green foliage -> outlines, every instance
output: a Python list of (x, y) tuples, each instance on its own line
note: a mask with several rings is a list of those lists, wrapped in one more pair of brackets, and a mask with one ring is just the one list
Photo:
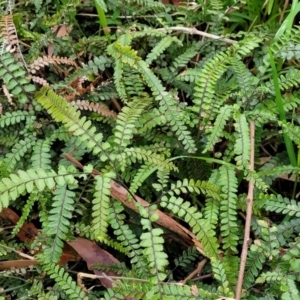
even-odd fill
[[(1, 270), (1, 296), (11, 299), (150, 299), (213, 299), (234, 298), (237, 287), (246, 217), (249, 213), (248, 204), (252, 193), (254, 201), (243, 286), (243, 299), (299, 299), (300, 215), (298, 185), (300, 170), (299, 161), (290, 163), (288, 153), (299, 151), (300, 135), (298, 109), (300, 103), (299, 40), (299, 26), (291, 26), (300, 7), (296, 2), (251, 0), (240, 2), (214, 0), (207, 2), (142, 0), (84, 1), (21, 1), (16, 5), (8, 0), (0, 2), (0, 212), (1, 232), (0, 263), (19, 259), (18, 254), (32, 255), (41, 264), (27, 269)], [(59, 266), (66, 243), (80, 237), (96, 243), (120, 262), (87, 265), (83, 262)], [(89, 273), (95, 267), (112, 285), (108, 289), (89, 279), (76, 282), (75, 272)], [(206, 263), (195, 279), (188, 277), (202, 261)], [(254, 171), (249, 170), (251, 153), (255, 155)], [(253, 122), (255, 126), (254, 138), (248, 127)], [(38, 231), (30, 232), (27, 226), (37, 226)], [(94, 6), (97, 15), (89, 13)], [(254, 190), (249, 184), (250, 178), (254, 183)]]

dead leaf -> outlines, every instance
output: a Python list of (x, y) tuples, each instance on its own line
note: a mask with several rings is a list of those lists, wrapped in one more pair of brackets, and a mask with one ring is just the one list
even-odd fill
[[(117, 272), (111, 271), (107, 271), (103, 272), (98, 270), (94, 270), (92, 264), (100, 263), (108, 267), (108, 266), (112, 264), (121, 263), (116, 258), (106, 251), (99, 247), (96, 243), (83, 238), (77, 238), (75, 240), (68, 243), (86, 262), (90, 271), (91, 269), (97, 275), (102, 275), (104, 274), (108, 276), (118, 276)], [(111, 288), (113, 281), (108, 278), (100, 278), (101, 283), (105, 288)]]

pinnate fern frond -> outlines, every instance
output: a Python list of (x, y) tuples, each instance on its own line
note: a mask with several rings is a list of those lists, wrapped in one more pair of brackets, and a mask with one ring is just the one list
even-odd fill
[(202, 181), (198, 180), (196, 181), (192, 179), (190, 180), (185, 179), (182, 181), (177, 181), (176, 184), (171, 183), (170, 191), (176, 195), (180, 195), (180, 193), (194, 193), (199, 194), (201, 193), (207, 195), (216, 199), (220, 200), (220, 191), (219, 187), (214, 184), (210, 183), (206, 181)]
[(33, 121), (35, 120), (35, 116), (33, 116), (30, 112), (26, 111), (16, 110), (17, 111), (8, 112), (0, 116), (0, 127), (2, 128), (17, 124), (23, 121), (24, 121), (29, 124), (34, 122)]
[(223, 136), (223, 132), (224, 128), (227, 123), (228, 120), (231, 116), (233, 111), (232, 106), (226, 105), (225, 105), (221, 107), (220, 112), (217, 117), (214, 124), (213, 128), (210, 130), (211, 132), (207, 139), (208, 140), (205, 146), (204, 152), (209, 151), (213, 148), (214, 145), (218, 142), (219, 138)]
[(130, 144), (134, 133), (135, 133), (135, 127), (138, 119), (145, 109), (151, 102), (150, 98), (135, 98), (125, 106), (123, 107), (116, 120), (116, 125), (114, 131), (114, 135), (113, 139), (116, 146), (120, 150), (117, 152), (120, 152)]
[(22, 214), (20, 218), (14, 228), (12, 232), (13, 235), (16, 235), (22, 227), (29, 215), (35, 202), (38, 200), (38, 192), (36, 191), (32, 191), (27, 200), (25, 205), (23, 206), (22, 210)]
[(150, 163), (145, 163), (147, 164), (142, 165), (138, 170), (131, 181), (130, 189), (130, 193), (135, 195), (138, 190), (140, 186), (141, 187), (144, 181), (153, 173), (157, 170), (157, 167), (153, 167)]
[(108, 157), (106, 153), (100, 144), (102, 140), (103, 136), (101, 133), (96, 133), (96, 129), (89, 120), (84, 117), (80, 118), (80, 114), (72, 104), (66, 102), (64, 98), (60, 97), (51, 90), (45, 87), (43, 87), (36, 95), (36, 99), (50, 114), (57, 122), (62, 122), (66, 128), (73, 133), (73, 135), (78, 137), (82, 142), (84, 142), (87, 148), (92, 150), (94, 154), (98, 154), (100, 151), (103, 155), (103, 160), (107, 159)]
[(21, 195), (25, 193), (25, 192), (30, 193), (35, 189), (38, 191), (43, 192), (47, 188), (51, 190), (57, 185), (55, 184), (64, 185), (68, 178), (69, 174), (65, 169), (59, 174), (52, 170), (46, 171), (42, 169), (30, 169), (25, 171), (21, 170), (17, 171), (17, 173), (13, 174), (0, 180), (0, 209), (2, 210), (3, 207), (7, 207), (10, 201), (14, 201)]
[(12, 152), (8, 153), (3, 161), (3, 165), (5, 166), (7, 172), (9, 173), (13, 171), (18, 161), (20, 161), (24, 156), (28, 150), (29, 150), (34, 146), (36, 142), (36, 138), (35, 135), (30, 135), (32, 136), (26, 137), (18, 141), (14, 146), (12, 150)]
[(166, 278), (165, 267), (169, 264), (166, 253), (163, 250), (163, 246), (164, 240), (162, 236), (163, 232), (162, 228), (152, 228), (151, 221), (157, 221), (158, 215), (154, 214), (150, 215), (148, 211), (144, 208), (140, 206), (139, 210), (142, 216), (147, 217), (141, 219), (141, 223), (143, 226), (144, 231), (140, 238), (141, 240), (140, 245), (143, 249), (143, 255), (147, 258), (149, 270), (152, 276), (151, 276), (150, 280), (152, 284), (157, 284), (162, 281)]
[(50, 247), (47, 248), (42, 255), (43, 255), (44, 259), (44, 263), (58, 262), (62, 253), (63, 248), (69, 229), (70, 225), (70, 221), (74, 207), (74, 198), (76, 194), (68, 188), (67, 184), (57, 187), (54, 192), (55, 197), (53, 197), (52, 205), (52, 209), (49, 211), (49, 215), (47, 227), (44, 229), (48, 236), (53, 236)]
[(299, 126), (295, 126), (294, 124), (287, 122), (280, 122), (282, 126), (284, 133), (288, 135), (290, 139), (299, 145), (300, 145), (300, 130)]
[(215, 232), (211, 228), (209, 222), (206, 220), (202, 219), (202, 215), (196, 207), (191, 207), (191, 204), (188, 202), (184, 202), (182, 198), (173, 196), (169, 197), (168, 198), (165, 194), (161, 199), (160, 205), (168, 209), (188, 223), (192, 229), (192, 230), (197, 237), (197, 240), (201, 241), (203, 248), (204, 253), (202, 253), (208, 257), (217, 257), (219, 252), (218, 250), (219, 244), (218, 246), (217, 240), (215, 236)]
[(87, 100), (78, 100), (71, 103), (75, 105), (80, 109), (83, 110), (87, 110), (95, 112), (105, 117), (109, 117), (113, 118), (117, 117), (117, 114), (113, 111), (110, 110), (105, 106), (98, 103), (86, 101)]
[(244, 277), (243, 288), (248, 289), (254, 283), (259, 273), (262, 269), (266, 259), (265, 255), (261, 252), (253, 251), (249, 251), (246, 263), (246, 269)]
[(177, 167), (170, 161), (166, 160), (162, 155), (154, 153), (150, 150), (149, 150), (142, 148), (135, 147), (133, 148), (129, 148), (125, 149), (123, 153), (116, 158), (120, 161), (123, 165), (126, 159), (130, 159), (134, 164), (136, 161), (141, 161), (151, 163), (153, 167), (154, 166), (160, 167), (165, 169), (168, 170), (172, 170), (177, 171)]
[(234, 252), (237, 252), (237, 246), (239, 238), (238, 236), (237, 219), (236, 213), (237, 191), (238, 184), (237, 179), (235, 175), (235, 171), (233, 167), (221, 166), (219, 176), (219, 183), (221, 187), (222, 191), (222, 199), (220, 205), (220, 212), (221, 229), (223, 245), (224, 249), (229, 249)]
[(226, 296), (233, 297), (233, 294), (230, 288), (229, 282), (226, 276), (225, 270), (221, 260), (220, 260), (215, 257), (214, 256), (211, 260), (212, 269), (214, 274), (214, 278), (222, 285), (217, 288), (222, 296)]
[(239, 113), (234, 117), (236, 122), (234, 123), (235, 131), (236, 138), (234, 146), (234, 152), (236, 156), (235, 158), (237, 165), (237, 166), (241, 166), (246, 169), (248, 169), (249, 164), (251, 147), (250, 143), (250, 139), (249, 126), (247, 121), (245, 115)]
[(30, 83), (29, 79), (26, 78), (26, 72), (22, 65), (18, 62), (15, 59), (9, 52), (7, 52), (0, 55), (0, 76), (2, 80), (10, 94), (11, 94), (18, 99), (20, 103), (25, 103), (27, 99), (29, 92), (35, 91), (35, 86)]
[(112, 207), (109, 214), (109, 221), (108, 219), (110, 225), (113, 229), (115, 234), (128, 255), (131, 259), (131, 263), (136, 270), (140, 273), (141, 277), (145, 276), (147, 274), (143, 274), (146, 267), (146, 264), (142, 254), (142, 249), (140, 246), (139, 241), (136, 236), (130, 228), (124, 221), (126, 216), (123, 214), (124, 208), (120, 202), (114, 201)]
[(35, 168), (40, 168), (46, 170), (50, 170), (51, 168), (51, 153), (50, 155), (51, 147), (52, 142), (48, 139), (44, 139), (46, 140), (37, 140), (34, 146), (33, 147), (33, 152), (31, 158), (32, 166), (33, 170)]
[[(67, 294), (69, 299), (85, 299), (86, 295), (84, 291), (78, 286), (76, 284), (73, 280), (71, 276), (64, 270), (64, 268), (59, 266), (54, 263), (43, 264), (43, 270), (53, 279), (54, 279), (61, 289)], [(41, 260), (41, 263), (43, 263), (43, 260)]]
[(93, 219), (92, 224), (92, 228), (96, 237), (101, 241), (106, 235), (108, 224), (108, 216), (110, 204), (110, 191), (111, 187), (110, 183), (113, 178), (115, 178), (116, 174), (112, 172), (108, 172), (102, 175), (97, 175), (95, 178), (95, 191), (93, 201), (93, 211), (92, 215)]
[(264, 208), (268, 211), (272, 211), (277, 213), (281, 213), (285, 215), (293, 216), (298, 217), (300, 216), (300, 204), (296, 201), (292, 199), (289, 199), (280, 195), (270, 197), (268, 201), (266, 203)]
[(145, 62), (149, 65), (155, 60), (159, 57), (160, 57), (163, 52), (173, 43), (171, 42), (176, 42), (178, 46), (181, 46), (182, 44), (180, 40), (173, 36), (167, 36), (158, 42), (158, 43), (151, 51), (147, 56)]

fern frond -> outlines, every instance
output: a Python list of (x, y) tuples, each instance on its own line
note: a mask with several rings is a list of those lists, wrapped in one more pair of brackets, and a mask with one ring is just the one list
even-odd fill
[(300, 216), (300, 204), (296, 201), (292, 199), (291, 200), (285, 197), (280, 196), (282, 195), (276, 195), (278, 196), (269, 197), (268, 201), (266, 203), (264, 208), (268, 211), (272, 211), (277, 213), (281, 213), (285, 215), (293, 216), (298, 217)]
[(222, 53), (222, 52), (215, 55), (211, 60), (207, 61), (203, 68), (201, 70), (200, 77), (197, 78), (195, 87), (194, 100), (193, 98), (194, 105), (192, 108), (192, 110), (198, 113), (202, 117), (208, 117), (207, 112), (210, 114), (213, 109), (214, 105), (213, 103), (214, 97), (215, 86), (217, 81), (226, 70), (229, 59), (229, 53)]
[(116, 158), (122, 163), (126, 162), (126, 159), (130, 159), (134, 164), (137, 161), (141, 161), (149, 163), (153, 166), (161, 167), (167, 170), (172, 170), (177, 171), (177, 167), (170, 161), (166, 160), (162, 155), (154, 153), (150, 150), (147, 150), (143, 148), (139, 148), (135, 147), (136, 148), (129, 148), (125, 149), (123, 153)]
[(148, 163), (146, 163), (140, 167), (135, 175), (131, 181), (130, 190), (130, 194), (136, 194), (137, 190), (138, 192), (139, 187), (141, 187), (145, 180), (153, 173), (157, 170), (157, 167), (150, 166), (152, 165)]
[(210, 151), (218, 141), (221, 136), (222, 138), (224, 128), (227, 123), (228, 120), (231, 116), (233, 111), (232, 106), (226, 105), (225, 105), (221, 107), (220, 112), (217, 117), (216, 119), (213, 128), (208, 132), (211, 132), (207, 139), (207, 142), (203, 151), (204, 152)]
[(227, 279), (225, 272), (224, 267), (221, 260), (219, 260), (215, 257), (211, 258), (212, 269), (214, 274), (214, 278), (222, 285), (217, 288), (222, 296), (226, 296), (233, 297), (233, 294), (231, 290), (230, 289), (229, 281)]
[(151, 98), (145, 98), (141, 99), (136, 97), (132, 102), (130, 102), (125, 106), (123, 107), (116, 120), (116, 125), (114, 131), (114, 135), (113, 139), (119, 153), (123, 151), (131, 142), (135, 129), (136, 123), (139, 117), (151, 102)]
[(33, 152), (31, 157), (32, 167), (33, 169), (38, 168), (40, 168), (46, 170), (50, 170), (51, 168), (51, 154), (50, 154), (52, 142), (48, 139), (44, 139), (46, 140), (37, 140), (33, 148)]
[(57, 122), (62, 122), (67, 129), (73, 132), (73, 135), (77, 136), (83, 142), (84, 142), (87, 148), (92, 150), (95, 155), (101, 152), (103, 160), (109, 159), (105, 151), (100, 144), (102, 140), (103, 136), (100, 132), (96, 134), (96, 128), (92, 126), (90, 120), (87, 121), (85, 117), (80, 118), (80, 112), (77, 111), (73, 105), (66, 102), (63, 98), (59, 96), (49, 89), (44, 86), (36, 95), (36, 100), (46, 109)]
[[(72, 277), (61, 267), (53, 263), (43, 264), (43, 269), (51, 278), (55, 280), (62, 290), (65, 291), (70, 299), (85, 299), (86, 295), (84, 291), (78, 286), (76, 284), (72, 279)], [(43, 261), (40, 262), (43, 263)]]
[(215, 236), (215, 232), (211, 229), (210, 225), (206, 220), (202, 219), (202, 214), (198, 211), (196, 207), (191, 207), (189, 202), (184, 202), (182, 198), (173, 196), (169, 197), (165, 195), (161, 198), (160, 206), (165, 207), (181, 218), (184, 218), (185, 222), (187, 222), (191, 227), (194, 233), (197, 237), (197, 240), (201, 241), (203, 248), (204, 254), (208, 257), (218, 257), (218, 250), (219, 244), (218, 246), (217, 240)]
[(251, 251), (249, 251), (246, 263), (246, 269), (244, 277), (243, 287), (246, 289), (250, 288), (253, 284), (258, 275), (260, 270), (262, 270), (264, 264), (266, 260), (266, 259), (265, 255), (261, 252)]
[(15, 58), (8, 52), (1, 54), (0, 57), (0, 75), (2, 80), (10, 94), (18, 99), (19, 102), (24, 104), (27, 99), (28, 93), (36, 90), (34, 85), (30, 83), (29, 79), (26, 78), (26, 72), (21, 64), (15, 60)]
[(86, 100), (78, 100), (76, 101), (71, 102), (71, 103), (78, 107), (81, 110), (87, 110), (95, 112), (105, 117), (117, 118), (117, 114), (114, 111), (110, 110), (105, 106), (98, 103), (92, 102), (90, 102)]
[(122, 247), (125, 249), (131, 259), (131, 264), (136, 268), (139, 273), (142, 273), (146, 266), (145, 261), (143, 258), (142, 251), (139, 244), (139, 241), (128, 225), (124, 223), (125, 215), (123, 214), (124, 208), (120, 202), (114, 201), (113, 206), (109, 215), (109, 224), (113, 229), (115, 234), (120, 242)]
[(31, 211), (34, 204), (38, 199), (38, 193), (37, 191), (33, 191), (29, 196), (25, 204), (22, 209), (22, 214), (20, 218), (14, 228), (12, 232), (12, 235), (16, 235), (20, 230), (27, 219)]
[(111, 66), (111, 61), (110, 59), (102, 55), (98, 57), (94, 57), (93, 60), (89, 60), (87, 64), (82, 64), (83, 74), (87, 75), (92, 74), (98, 75), (99, 73), (99, 71), (103, 71), (107, 68)]
[(75, 62), (72, 59), (64, 57), (46, 56), (42, 56), (44, 57), (40, 57), (33, 62), (29, 65), (29, 69), (30, 73), (34, 74), (42, 68), (49, 65), (50, 64), (62, 64), (71, 65), (75, 67), (77, 66)]
[(106, 235), (108, 224), (108, 216), (110, 204), (110, 192), (111, 186), (110, 184), (111, 180), (115, 178), (116, 174), (112, 172), (107, 172), (107, 173), (95, 177), (95, 191), (93, 201), (93, 211), (92, 215), (93, 219), (92, 224), (92, 228), (96, 237), (101, 241)]
[(248, 169), (249, 165), (251, 147), (250, 142), (250, 137), (249, 126), (247, 122), (246, 118), (244, 114), (239, 114), (238, 112), (238, 114), (234, 116), (234, 118), (236, 122), (234, 123), (236, 139), (234, 146), (234, 152), (236, 156), (235, 158), (237, 166), (241, 166), (246, 169)]
[(159, 57), (161, 56), (161, 55), (173, 42), (177, 44), (177, 46), (182, 46), (182, 42), (175, 37), (173, 36), (167, 36), (165, 37), (157, 43), (157, 44), (151, 51), (147, 56), (146, 60), (145, 61), (148, 65), (152, 65), (150, 64)]
[(300, 145), (300, 130), (299, 126), (295, 126), (294, 124), (287, 122), (280, 122), (280, 123), (282, 126), (284, 133), (288, 135), (290, 139), (299, 145)]
[(64, 244), (63, 242), (66, 238), (69, 230), (70, 225), (70, 221), (74, 207), (74, 198), (76, 194), (72, 191), (68, 189), (67, 184), (64, 185), (56, 187), (54, 193), (55, 197), (53, 197), (52, 208), (49, 212), (49, 215), (47, 227), (42, 229), (47, 233), (48, 236), (53, 236), (50, 247), (47, 247), (44, 252), (44, 253), (40, 255), (44, 257), (43, 262), (48, 264), (54, 262), (54, 263), (58, 262), (62, 253), (63, 248)]
[(234, 168), (222, 166), (220, 169), (219, 178), (219, 183), (221, 187), (222, 191), (222, 200), (220, 204), (220, 216), (221, 226), (222, 240), (224, 249), (229, 249), (234, 252), (237, 252), (237, 248), (239, 237), (238, 238), (237, 218), (236, 214), (237, 190), (238, 184)]
[(0, 208), (2, 211), (2, 207), (7, 207), (10, 200), (12, 201), (18, 198), (22, 194), (26, 192), (31, 193), (35, 187), (38, 191), (42, 192), (46, 187), (51, 190), (56, 186), (56, 182), (60, 184), (60, 185), (64, 185), (69, 174), (67, 172), (59, 174), (56, 173), (52, 170), (46, 172), (42, 169), (31, 169), (24, 171), (20, 170), (15, 174), (10, 174), (10, 176), (0, 180)]
[(300, 41), (299, 37), (300, 27), (298, 26), (293, 26), (293, 28), (286, 30), (284, 34), (277, 38), (270, 47), (275, 57), (281, 57), (284, 59), (290, 59), (294, 57), (299, 57), (300, 53), (298, 48), (296, 47), (299, 43)]
[(220, 188), (216, 185), (205, 181), (201, 181), (199, 180), (195, 181), (192, 179), (190, 180), (186, 179), (182, 180), (184, 181), (179, 181), (175, 184), (172, 183), (170, 189), (171, 192), (177, 194), (175, 195), (180, 195), (180, 193), (194, 193), (199, 194), (201, 193), (209, 196), (215, 199), (220, 200)]
[(19, 43), (17, 34), (13, 19), (13, 15), (12, 14), (8, 14), (10, 15), (1, 16), (0, 25), (0, 31), (1, 37), (9, 46), (14, 47)]
[(144, 231), (140, 237), (140, 246), (144, 248), (143, 255), (147, 258), (149, 270), (152, 276), (150, 280), (152, 284), (157, 284), (162, 281), (166, 278), (165, 267), (169, 264), (166, 253), (163, 250), (163, 246), (164, 240), (162, 236), (163, 232), (162, 228), (152, 228), (151, 221), (155, 221), (159, 217), (155, 213), (151, 215), (149, 214), (148, 210), (143, 207), (139, 207), (139, 211), (143, 217), (147, 217), (141, 219), (141, 223), (143, 226)]
[(5, 166), (6, 170), (8, 173), (12, 172), (17, 164), (17, 162), (21, 160), (24, 156), (28, 150), (29, 150), (34, 146), (36, 142), (36, 138), (34, 134), (29, 137), (25, 137), (24, 139), (18, 141), (14, 146), (12, 150), (12, 152), (8, 153), (3, 161), (3, 165)]
[(174, 263), (176, 267), (185, 267), (189, 266), (198, 258), (199, 254), (197, 251), (196, 247), (189, 247), (189, 248), (183, 251), (182, 255), (174, 260)]

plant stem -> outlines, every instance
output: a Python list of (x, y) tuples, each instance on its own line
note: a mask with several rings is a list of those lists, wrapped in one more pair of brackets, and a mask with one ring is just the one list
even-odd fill
[[(247, 200), (247, 212), (246, 216), (245, 229), (243, 246), (241, 255), (241, 259), (238, 279), (235, 298), (238, 300), (241, 298), (242, 288), (244, 276), (245, 267), (250, 239), (250, 231), (252, 215), (253, 197), (254, 185), (254, 181), (252, 176), (249, 181)], [(250, 121), (250, 139), (251, 143), (250, 164), (250, 169), (249, 167), (250, 172), (254, 170), (254, 165), (255, 143), (255, 125), (254, 121)]]

